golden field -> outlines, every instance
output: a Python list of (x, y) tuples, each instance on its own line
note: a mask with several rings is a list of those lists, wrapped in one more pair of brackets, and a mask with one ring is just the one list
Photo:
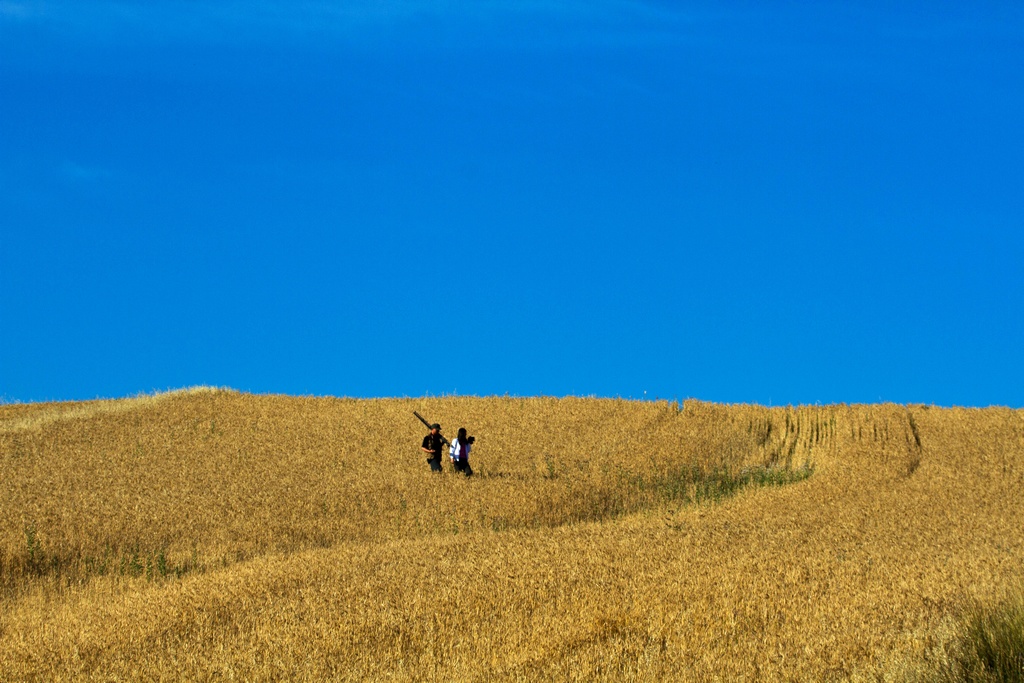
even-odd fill
[[(920, 680), (948, 657), (964, 608), (1015, 599), (1024, 582), (1024, 410), (885, 405), (777, 407), (570, 398), (443, 398), (366, 400), (249, 395), (227, 390), (196, 389), (124, 400), (0, 406), (0, 671), (2, 680), (694, 680)], [(411, 411), (442, 423), (449, 439), (461, 425), (477, 436), (471, 478), (429, 472), (419, 445), (425, 431)]]

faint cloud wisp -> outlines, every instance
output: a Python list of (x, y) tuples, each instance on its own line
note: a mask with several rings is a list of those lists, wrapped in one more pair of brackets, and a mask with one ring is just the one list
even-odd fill
[(16, 19), (26, 19), (30, 17), (30, 11), (27, 5), (23, 3), (15, 2), (8, 0), (0, 0), (0, 18), (5, 17), (10, 17)]
[(648, 40), (655, 35), (663, 35), (694, 21), (696, 17), (648, 0), (557, 0), (553, 2), (496, 0), (470, 3), (415, 0), (359, 0), (343, 2), (260, 0), (253, 2), (182, 3), (159, 0), (144, 3), (125, 0), (93, 0), (85, 3), (66, 0), (0, 0), (0, 18), (41, 24), (85, 40), (125, 42), (154, 41), (224, 43), (322, 37), (356, 43), (371, 43), (396, 31), (411, 32), (414, 38), (475, 44), (514, 41), (520, 46), (523, 35), (544, 28), (539, 44), (563, 41), (567, 43)]
[(110, 178), (113, 174), (110, 170), (102, 167), (96, 166), (83, 165), (69, 160), (64, 160), (60, 165), (58, 169), (59, 176), (67, 180), (75, 182), (96, 182)]

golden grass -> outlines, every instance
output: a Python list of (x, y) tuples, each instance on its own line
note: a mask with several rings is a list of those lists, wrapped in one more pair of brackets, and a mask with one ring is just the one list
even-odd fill
[(13, 432), (25, 430), (38, 430), (53, 422), (60, 420), (71, 420), (101, 415), (135, 410), (179, 395), (222, 392), (232, 392), (232, 390), (205, 386), (197, 386), (188, 388), (150, 394), (141, 394), (137, 396), (123, 399), (70, 402), (56, 402), (0, 405), (0, 432)]
[[(0, 532), (0, 668), (10, 680), (234, 679), (367, 680), (909, 680), (941, 656), (954, 636), (959, 605), (993, 601), (1024, 574), (1024, 411), (888, 405), (775, 408), (568, 398), (456, 398), (367, 400), (257, 396), (205, 389), (113, 402), (0, 407), (0, 504), (5, 520)], [(471, 479), (430, 473), (418, 445), (424, 433), (412, 410), (444, 424), (447, 435), (462, 425), (478, 436)], [(702, 481), (749, 476), (778, 481), (810, 464), (813, 475), (786, 486), (750, 486), (718, 501), (697, 503)]]

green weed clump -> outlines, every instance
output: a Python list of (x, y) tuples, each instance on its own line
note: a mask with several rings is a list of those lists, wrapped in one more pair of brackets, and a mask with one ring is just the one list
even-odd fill
[(1024, 681), (1024, 594), (1020, 594), (994, 607), (975, 606), (967, 612), (960, 637), (952, 644), (948, 661), (941, 667), (935, 680), (939, 683), (1016, 683)]
[(660, 491), (664, 502), (678, 502), (691, 503), (718, 502), (735, 495), (747, 487), (781, 486), (802, 481), (810, 477), (814, 470), (813, 463), (807, 462), (803, 465), (795, 468), (791, 466), (754, 466), (739, 468), (724, 466), (709, 469), (693, 466), (681, 468), (667, 476), (658, 478), (651, 482), (641, 482), (640, 487), (647, 486)]

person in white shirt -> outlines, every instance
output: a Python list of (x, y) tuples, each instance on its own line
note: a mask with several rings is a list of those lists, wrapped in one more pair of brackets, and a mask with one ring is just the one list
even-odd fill
[(457, 472), (461, 472), (468, 477), (473, 473), (469, 463), (469, 456), (472, 445), (475, 441), (474, 437), (468, 437), (466, 428), (460, 428), (456, 439), (452, 444), (450, 450), (450, 454), (454, 468)]

